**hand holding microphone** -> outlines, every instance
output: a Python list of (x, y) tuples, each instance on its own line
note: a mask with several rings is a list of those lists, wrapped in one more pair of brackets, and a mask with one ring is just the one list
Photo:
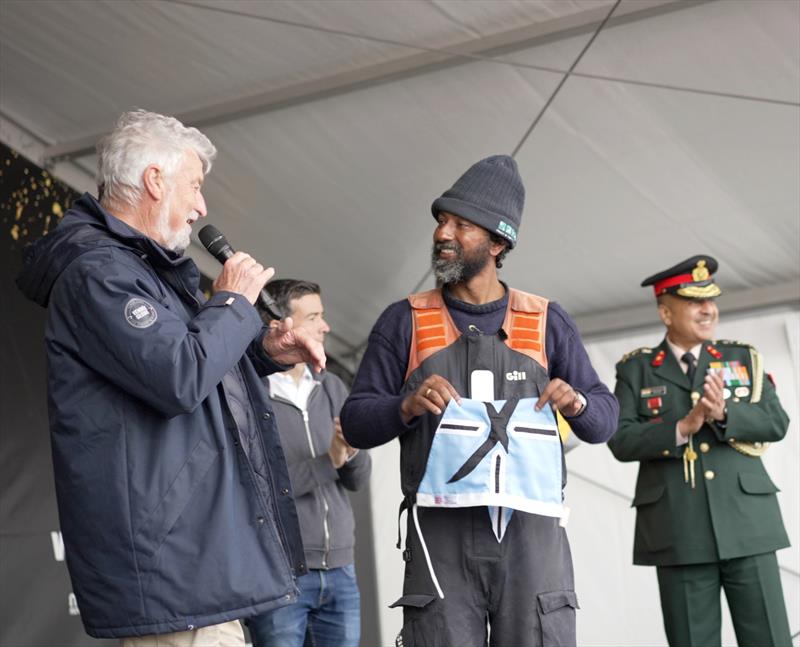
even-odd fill
[(301, 362), (308, 363), (318, 373), (325, 368), (326, 359), (322, 343), (314, 339), (303, 328), (294, 328), (291, 318), (282, 319), (277, 306), (263, 286), (275, 273), (273, 267), (265, 268), (246, 253), (234, 251), (223, 235), (212, 225), (206, 225), (197, 234), (203, 246), (224, 266), (222, 272), (212, 284), (215, 291), (228, 291), (244, 295), (250, 302), (264, 310), (274, 322), (263, 339), (263, 347), (273, 360), (284, 364), (291, 365)]
[(212, 225), (206, 225), (198, 233), (199, 240), (203, 245), (223, 266), (222, 272), (213, 283), (214, 291), (228, 291), (244, 295), (252, 304), (256, 304), (268, 314), (271, 319), (280, 320), (281, 316), (278, 312), (278, 307), (263, 287), (275, 272), (272, 267), (265, 268), (249, 255), (243, 252), (235, 252), (226, 239), (217, 228)]
[(258, 298), (262, 287), (274, 274), (274, 268), (265, 268), (244, 252), (235, 252), (224, 265), (221, 273), (213, 283), (213, 292), (225, 291), (243, 294), (254, 306)]

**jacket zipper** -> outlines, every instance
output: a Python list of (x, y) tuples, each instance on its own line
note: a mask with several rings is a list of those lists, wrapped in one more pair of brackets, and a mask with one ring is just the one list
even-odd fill
[(184, 293), (190, 298), (192, 302), (195, 306), (200, 307), (201, 305), (195, 295), (190, 292), (188, 288), (184, 282), (182, 274), (177, 270), (171, 267), (170, 270), (177, 279), (182, 288)]
[[(329, 511), (329, 505), (321, 487), (320, 490), (320, 497), (322, 501), (324, 510), (323, 523), (324, 545), (324, 551), (322, 561), (322, 569), (328, 569), (327, 560), (330, 550), (330, 534), (328, 521)], [(308, 410), (301, 410), (303, 420), (307, 439), (312, 458), (317, 457), (313, 444), (310, 428)]]
[[(331, 536), (329, 526), (329, 504), (324, 494), (324, 490), (321, 486), (319, 489), (319, 495), (322, 501), (324, 513), (323, 520), (323, 534), (324, 540), (322, 564), (322, 569), (329, 569), (327, 561), (330, 552), (331, 542)], [(306, 433), (306, 438), (312, 458), (316, 458), (317, 456), (314, 446), (309, 423), (309, 415), (307, 410), (300, 409), (294, 402), (280, 396), (274, 395), (270, 389), (269, 396), (273, 400), (282, 402), (291, 406), (298, 410), (302, 416)], [(306, 401), (306, 408), (319, 389), (320, 384), (316, 381)]]

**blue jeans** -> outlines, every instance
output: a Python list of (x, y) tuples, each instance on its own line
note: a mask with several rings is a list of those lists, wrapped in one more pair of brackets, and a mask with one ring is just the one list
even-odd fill
[(297, 603), (270, 611), (246, 620), (254, 647), (358, 647), (360, 636), (360, 596), (357, 584), (354, 565), (350, 564), (343, 567), (329, 570), (312, 570), (296, 580), (300, 593)]

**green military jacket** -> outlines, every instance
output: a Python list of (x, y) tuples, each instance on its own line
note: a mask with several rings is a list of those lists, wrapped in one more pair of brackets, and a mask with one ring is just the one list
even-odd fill
[[(758, 456), (747, 455), (740, 450), (764, 450), (764, 444), (784, 438), (789, 420), (778, 399), (773, 384), (762, 370), (760, 355), (749, 345), (728, 341), (704, 342), (692, 385), (665, 340), (657, 347), (640, 349), (628, 354), (617, 365), (615, 394), (621, 404), (618, 430), (607, 444), (618, 461), (640, 461), (633, 505), (637, 511), (634, 543), (634, 563), (644, 565), (669, 565), (705, 563), (774, 551), (789, 545), (776, 497), (776, 488)], [(683, 457), (687, 445), (676, 446), (676, 423), (693, 407), (692, 393), (702, 395), (704, 378), (709, 368), (723, 368), (728, 419), (724, 427), (706, 423), (692, 439), (696, 455), (694, 489), (686, 482)]]

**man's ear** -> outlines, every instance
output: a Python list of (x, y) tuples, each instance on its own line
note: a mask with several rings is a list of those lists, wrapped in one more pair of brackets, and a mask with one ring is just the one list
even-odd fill
[(671, 325), (672, 315), (669, 307), (663, 303), (658, 304), (658, 310), (660, 318), (665, 326), (669, 327)]
[(166, 187), (162, 170), (156, 164), (151, 164), (144, 169), (143, 176), (143, 183), (144, 189), (152, 200), (158, 202), (164, 199), (166, 192)]
[(496, 257), (509, 245), (505, 242), (495, 242), (490, 239), (490, 249), (489, 247), (490, 254), (494, 257)]

